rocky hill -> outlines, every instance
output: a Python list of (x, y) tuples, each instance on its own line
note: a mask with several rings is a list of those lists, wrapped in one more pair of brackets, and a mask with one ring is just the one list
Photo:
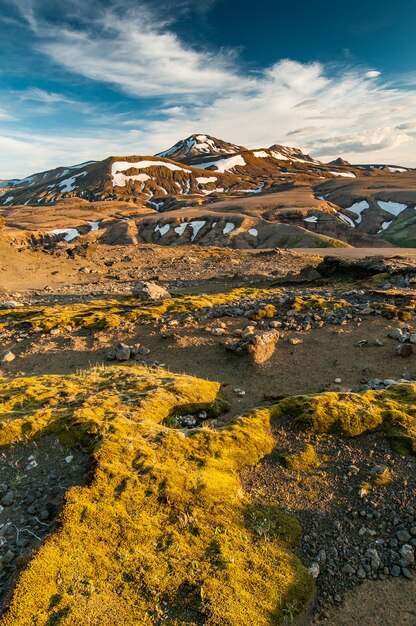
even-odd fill
[[(98, 231), (94, 237), (109, 243), (157, 243), (171, 245), (193, 244), (261, 248), (273, 247), (386, 246), (416, 246), (416, 170), (388, 165), (352, 165), (340, 158), (326, 165), (297, 149), (279, 145), (253, 150), (206, 135), (197, 134), (180, 141), (169, 149), (152, 156), (118, 156), (38, 173), (21, 180), (1, 181), (0, 186), (0, 215), (5, 219), (5, 232), (21, 240), (22, 234), (40, 240), (46, 235), (66, 239)], [(68, 199), (72, 201), (70, 214), (66, 214)], [(111, 203), (111, 211), (103, 207), (102, 202)], [(54, 211), (41, 209), (48, 204)]]

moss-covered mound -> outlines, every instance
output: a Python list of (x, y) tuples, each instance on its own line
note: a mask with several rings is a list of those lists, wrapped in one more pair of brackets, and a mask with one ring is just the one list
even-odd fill
[(382, 431), (399, 451), (416, 454), (416, 384), (398, 384), (388, 390), (378, 391), (367, 391), (359, 394), (330, 392), (312, 396), (296, 396), (284, 399), (275, 408), (275, 417), (285, 416), (290, 418), (295, 426), (305, 431), (319, 433), (332, 433), (352, 437), (375, 431)]
[(217, 431), (204, 428), (187, 434), (162, 425), (169, 415), (204, 409), (215, 415), (224, 410), (224, 403), (218, 399), (219, 384), (135, 366), (92, 369), (79, 375), (0, 380), (0, 446), (42, 437), (52, 431), (70, 443), (89, 442), (96, 466), (90, 485), (72, 488), (67, 494), (59, 532), (51, 536), (20, 575), (9, 607), (0, 622), (1, 626), (100, 625), (237, 626), (247, 625), (266, 626), (281, 623), (287, 606), (302, 608), (311, 593), (311, 578), (288, 548), (300, 538), (300, 528), (296, 521), (273, 507), (254, 507), (242, 491), (237, 470), (254, 463), (272, 450), (274, 443), (270, 433), (271, 410), (258, 410)]

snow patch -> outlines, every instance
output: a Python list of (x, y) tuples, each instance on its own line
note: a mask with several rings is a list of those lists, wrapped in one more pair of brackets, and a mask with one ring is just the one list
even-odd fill
[(387, 222), (383, 222), (383, 223), (380, 230), (377, 232), (380, 233), (384, 231), (391, 225), (392, 221), (385, 221)]
[(63, 239), (67, 242), (69, 242), (76, 238), (80, 236), (80, 234), (78, 230), (74, 228), (71, 228), (67, 229), (57, 229), (49, 232), (49, 234), (58, 235), (65, 235)]
[(201, 169), (205, 169), (211, 167), (215, 167), (217, 171), (223, 173), (231, 170), (237, 166), (245, 166), (246, 164), (244, 159), (241, 155), (238, 155), (231, 157), (217, 160), (217, 161), (206, 162), (198, 164), (194, 166)]
[(213, 183), (217, 181), (217, 177), (196, 177), (196, 181), (200, 184), (204, 184)]
[(271, 156), (265, 151), (262, 150), (258, 151), (254, 151), (253, 154), (255, 157), (260, 158), (268, 158)]
[(154, 229), (154, 232), (159, 232), (162, 238), (170, 229), (170, 225), (168, 224), (161, 226), (158, 223), (157, 225)]
[(318, 217), (316, 216), (309, 216), (311, 217), (304, 218), (305, 223), (306, 222), (313, 223), (317, 223), (318, 221)]
[(230, 222), (227, 222), (223, 229), (223, 234), (226, 235), (235, 229), (235, 224)]
[(98, 221), (96, 222), (88, 222), (91, 227), (91, 231), (97, 231), (99, 230), (99, 226), (100, 222)]
[(271, 153), (273, 157), (277, 159), (278, 160), (289, 160), (287, 156), (280, 152), (274, 151), (271, 152)]
[(345, 209), (357, 215), (357, 217), (356, 224), (360, 224), (362, 221), (362, 215), (363, 211), (369, 208), (369, 206), (368, 202), (364, 200), (364, 201), (357, 202), (355, 203), (351, 206)]
[(391, 201), (383, 201), (379, 200), (377, 202), (381, 209), (395, 216), (397, 216), (403, 211), (408, 208), (406, 204), (404, 204)]
[(356, 176), (354, 173), (350, 172), (339, 172), (331, 171), (328, 173), (330, 173), (335, 176), (350, 178), (356, 178)]
[(255, 228), (251, 228), (248, 230), (248, 234), (253, 235), (251, 236), (257, 237), (258, 235), (258, 230)]
[(180, 236), (182, 236), (188, 224), (189, 223), (185, 222), (174, 228), (174, 231)]
[(355, 224), (352, 219), (345, 215), (341, 213), (338, 213), (339, 218), (350, 226), (350, 227), (355, 228)]
[(195, 241), (194, 240), (200, 230), (205, 226), (206, 222), (207, 221), (201, 220), (197, 220), (189, 223), (189, 224), (193, 231), (193, 233), (191, 237), (191, 241)]
[(78, 174), (77, 174), (72, 177), (59, 182), (58, 185), (61, 189), (60, 188), (61, 193), (65, 193), (72, 192), (75, 188), (77, 182), (77, 178), (85, 176), (88, 172), (82, 172)]
[(150, 178), (147, 174), (142, 174), (131, 176), (126, 176), (123, 172), (131, 168), (138, 169), (146, 169), (152, 167), (164, 167), (172, 171), (179, 171), (190, 172), (190, 170), (176, 165), (175, 164), (161, 161), (142, 160), (137, 162), (117, 161), (112, 163), (111, 172), (113, 186), (124, 187), (127, 180), (140, 180), (143, 182)]

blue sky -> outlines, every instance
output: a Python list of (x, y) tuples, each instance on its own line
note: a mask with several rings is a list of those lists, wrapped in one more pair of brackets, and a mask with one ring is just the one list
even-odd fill
[(24, 176), (47, 168), (117, 155), (154, 153), (197, 131), (251, 147), (262, 147), (277, 143), (296, 146), (323, 160), (341, 155), (353, 162), (385, 162), (416, 166), (416, 37), (416, 3), (412, 0), (402, 0), (400, 4), (385, 0), (350, 0), (346, 3), (325, 0), (292, 2), (231, 0), (126, 0), (122, 2), (103, 0), (0, 0), (0, 179)]

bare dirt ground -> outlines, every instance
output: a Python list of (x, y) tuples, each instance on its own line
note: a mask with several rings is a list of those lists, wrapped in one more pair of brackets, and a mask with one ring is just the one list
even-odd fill
[[(343, 257), (351, 260), (374, 256), (386, 256), (386, 249), (338, 249), (282, 251), (276, 250), (251, 251), (194, 247), (181, 248), (156, 246), (60, 246), (53, 254), (43, 251), (17, 250), (0, 240), (0, 305), (11, 300), (22, 306), (65, 305), (131, 294), (132, 287), (138, 280), (154, 280), (168, 289), (172, 295), (228, 292), (239, 287), (260, 287), (279, 286), (284, 297), (319, 295), (323, 297), (349, 297), (357, 311), (349, 317), (347, 310), (334, 320), (311, 316), (311, 328), (303, 328), (308, 316), (278, 318), (280, 338), (273, 356), (264, 364), (256, 365), (248, 355), (239, 356), (226, 350), (225, 342), (238, 338), (247, 326), (253, 323), (246, 311), (236, 314), (216, 312), (212, 315), (195, 315), (171, 324), (172, 318), (160, 320), (150, 324), (126, 323), (112, 329), (59, 328), (49, 332), (2, 331), (2, 353), (11, 350), (15, 359), (0, 364), (0, 376), (7, 377), (70, 373), (106, 362), (109, 351), (120, 342), (130, 345), (142, 344), (149, 350), (145, 362), (162, 364), (169, 370), (223, 382), (223, 394), (230, 403), (229, 419), (257, 406), (265, 406), (284, 396), (333, 390), (338, 391), (357, 390), (373, 379), (416, 379), (416, 352), (400, 359), (396, 353), (398, 342), (387, 335), (393, 328), (407, 326), (415, 332), (414, 302), (407, 288), (395, 287), (394, 293), (377, 296), (364, 283), (354, 284), (342, 280), (295, 283), (283, 280), (288, 275), (297, 275), (306, 268), (313, 271), (323, 259), (319, 255)], [(415, 581), (388, 577), (383, 580), (367, 580), (359, 586), (336, 587), (331, 593), (332, 602), (327, 603), (325, 616), (315, 614), (310, 623), (343, 626), (359, 623), (365, 626), (416, 626)], [(413, 314), (405, 321), (360, 313), (378, 297), (386, 303), (397, 303), (397, 293), (404, 303), (413, 302)], [(271, 477), (260, 468), (253, 469), (258, 475), (247, 488), (253, 489), (263, 480), (270, 485)], [(313, 514), (302, 519), (305, 535), (313, 528), (319, 506), (313, 507)], [(387, 250), (388, 256), (415, 258), (416, 250)], [(270, 330), (268, 319), (255, 323), (257, 330)], [(353, 453), (340, 444), (346, 463)], [(365, 462), (366, 448), (355, 454)], [(287, 494), (294, 492), (294, 483), (287, 486)], [(301, 551), (299, 555), (307, 561), (310, 554)], [(304, 488), (310, 491), (310, 483), (305, 482)], [(301, 508), (290, 502), (290, 509)]]

